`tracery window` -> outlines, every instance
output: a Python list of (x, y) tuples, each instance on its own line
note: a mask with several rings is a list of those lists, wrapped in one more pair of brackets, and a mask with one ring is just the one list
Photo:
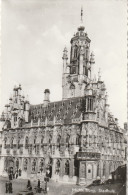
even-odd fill
[(70, 136), (68, 134), (66, 137), (66, 143), (69, 144), (69, 142)]
[(67, 160), (65, 164), (65, 175), (69, 175), (69, 161)]
[(35, 172), (36, 170), (36, 159), (34, 159), (32, 163), (32, 172)]
[(28, 135), (25, 139), (25, 147), (27, 150), (29, 142)]
[(34, 143), (35, 145), (36, 143), (36, 136), (35, 136), (33, 141)]
[(11, 148), (13, 148), (13, 144), (14, 138), (12, 136), (11, 141)]
[(49, 142), (50, 145), (52, 140), (52, 135), (50, 135), (49, 138), (48, 142)]
[(14, 122), (17, 122), (17, 116), (14, 116)]
[(60, 160), (57, 160), (56, 164), (55, 173), (58, 174), (60, 173)]
[(57, 144), (60, 144), (61, 136), (59, 134), (57, 137)]
[(39, 167), (41, 174), (44, 170), (44, 161), (45, 160), (41, 159)]
[(78, 134), (76, 137), (76, 145), (79, 145), (80, 143), (80, 136)]
[(44, 140), (44, 136), (42, 136), (41, 141), (41, 145), (42, 145)]
[(105, 176), (105, 162), (103, 165), (103, 176)]
[(24, 159), (24, 171), (27, 171), (28, 160), (26, 159)]
[(5, 137), (4, 142), (4, 148), (6, 148), (7, 138), (8, 137)]
[(97, 168), (97, 176), (100, 176), (100, 167), (98, 163)]
[(19, 159), (17, 159), (16, 162), (16, 167), (18, 171), (19, 168)]
[(17, 146), (18, 144), (18, 150), (20, 147), (20, 137), (18, 137)]

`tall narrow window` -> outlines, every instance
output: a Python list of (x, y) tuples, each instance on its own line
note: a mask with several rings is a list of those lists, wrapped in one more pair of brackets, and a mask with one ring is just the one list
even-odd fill
[(67, 160), (65, 164), (65, 175), (69, 175), (69, 161)]
[(24, 171), (27, 171), (28, 161), (27, 159), (24, 159)]
[(55, 173), (58, 174), (59, 174), (60, 170), (60, 160), (57, 160), (56, 164)]
[(42, 136), (41, 141), (41, 145), (42, 145), (44, 140), (44, 136)]
[(32, 163), (32, 172), (35, 172), (36, 170), (36, 160), (34, 159)]
[(79, 145), (80, 143), (80, 136), (78, 134), (76, 137), (76, 145)]
[(27, 136), (25, 139), (25, 148), (27, 149), (28, 148), (29, 140)]
[(40, 164), (40, 172), (42, 173), (44, 169), (44, 161), (45, 160), (41, 159)]

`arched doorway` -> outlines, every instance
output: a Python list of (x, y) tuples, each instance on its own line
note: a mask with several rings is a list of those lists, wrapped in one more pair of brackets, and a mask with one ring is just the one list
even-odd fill
[(13, 175), (15, 171), (15, 167), (14, 158), (12, 157), (8, 157), (6, 158), (4, 164), (5, 162), (4, 168), (5, 166), (5, 170), (9, 175), (12, 174)]
[(68, 159), (65, 163), (65, 175), (69, 175), (69, 162)]

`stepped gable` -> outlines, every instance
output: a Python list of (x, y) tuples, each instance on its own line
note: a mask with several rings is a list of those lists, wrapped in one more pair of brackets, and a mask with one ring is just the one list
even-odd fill
[(71, 98), (66, 100), (54, 102), (48, 103), (48, 105), (44, 107), (44, 104), (34, 105), (30, 105), (30, 118), (29, 120), (33, 119), (33, 122), (37, 122), (39, 117), (42, 123), (43, 122), (47, 119), (46, 118), (48, 119), (46, 120), (53, 121), (55, 116), (56, 120), (64, 120), (66, 122), (67, 120), (67, 122), (72, 119), (79, 118), (81, 114), (80, 108), (81, 110), (81, 105), (82, 97), (78, 97), (76, 98)]
[(111, 130), (112, 127), (112, 129), (119, 130), (119, 128), (121, 131), (121, 127), (120, 129), (119, 127), (117, 121), (117, 119), (113, 117), (113, 116), (109, 111), (108, 116), (108, 128), (109, 126)]

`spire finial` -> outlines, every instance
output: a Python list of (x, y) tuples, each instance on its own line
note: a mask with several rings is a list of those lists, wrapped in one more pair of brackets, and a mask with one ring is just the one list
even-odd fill
[(83, 6), (81, 6), (81, 23), (83, 23)]

